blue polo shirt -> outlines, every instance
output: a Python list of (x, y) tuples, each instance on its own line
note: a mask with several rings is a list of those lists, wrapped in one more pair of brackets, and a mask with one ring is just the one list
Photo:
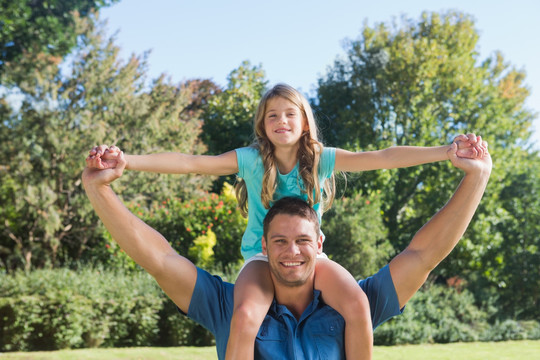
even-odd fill
[[(313, 300), (298, 321), (294, 316), (285, 306), (277, 304), (274, 300), (262, 324), (256, 339), (255, 348), (255, 359), (345, 359), (344, 346), (344, 332), (345, 322), (340, 314), (320, 300), (320, 292), (315, 290)], [(220, 277), (213, 276), (202, 269), (198, 269), (197, 280), (188, 312), (189, 317), (213, 333), (216, 339), (216, 348), (219, 359), (224, 359), (228, 340), (234, 301), (233, 297), (234, 285), (223, 281)], [(388, 266), (384, 266), (377, 274), (358, 282), (369, 300), (373, 325), (374, 329), (379, 325), (394, 316), (402, 314)]]

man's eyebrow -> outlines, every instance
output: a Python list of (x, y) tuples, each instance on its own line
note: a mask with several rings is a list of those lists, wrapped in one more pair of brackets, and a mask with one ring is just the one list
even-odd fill
[[(294, 239), (303, 238), (312, 238), (312, 236), (308, 234), (305, 234), (301, 233), (303, 234), (298, 234), (294, 236)], [(277, 233), (279, 234), (270, 235), (270, 239), (279, 238), (288, 238), (286, 237), (288, 236)]]

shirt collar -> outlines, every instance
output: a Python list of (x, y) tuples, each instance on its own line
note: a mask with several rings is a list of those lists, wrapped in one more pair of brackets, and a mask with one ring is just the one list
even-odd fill
[[(325, 304), (320, 297), (321, 293), (319, 290), (314, 290), (313, 295), (313, 299), (304, 311), (300, 319), (300, 321), (312, 314), (319, 306), (323, 306)], [(275, 298), (274, 298), (271, 306), (269, 310), (269, 314), (273, 315), (276, 317), (280, 317), (285, 314), (287, 314), (294, 318), (292, 314), (286, 306), (278, 304)]]

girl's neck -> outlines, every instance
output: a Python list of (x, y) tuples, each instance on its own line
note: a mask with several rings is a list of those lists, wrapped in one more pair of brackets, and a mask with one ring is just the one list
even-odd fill
[(297, 162), (298, 146), (292, 147), (274, 147), (274, 156), (278, 169), (281, 174), (287, 174), (295, 168)]

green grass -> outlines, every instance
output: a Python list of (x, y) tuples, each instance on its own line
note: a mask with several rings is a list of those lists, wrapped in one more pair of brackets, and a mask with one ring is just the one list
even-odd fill
[[(540, 341), (513, 341), (509, 342), (461, 343), (448, 344), (415, 345), (384, 347), (378, 345), (374, 350), (374, 360), (403, 360), (407, 359), (422, 360), (471, 360), (540, 359)], [(135, 360), (163, 360), (167, 359), (184, 360), (213, 360), (217, 359), (214, 347), (201, 348), (189, 347), (178, 347), (176, 348), (140, 348), (68, 350), (47, 352), (9, 353), (0, 354), (0, 359), (5, 360), (17, 359), (36, 360), (70, 360), (74, 359), (81, 360), (110, 360), (114, 359)]]

